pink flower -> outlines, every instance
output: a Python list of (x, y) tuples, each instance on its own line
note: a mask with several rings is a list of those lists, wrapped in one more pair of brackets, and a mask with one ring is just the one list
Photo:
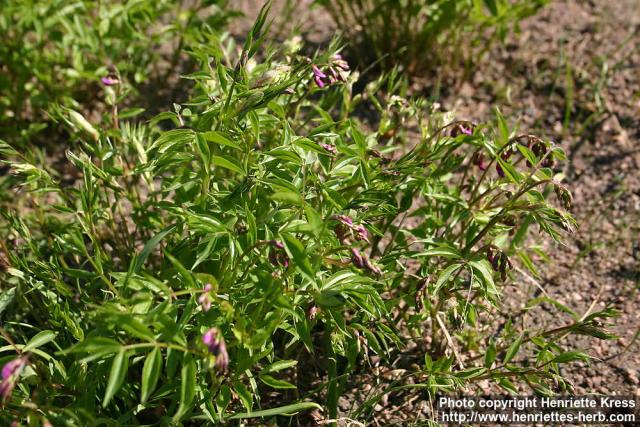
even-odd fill
[(358, 240), (362, 240), (367, 242), (369, 244), (368, 233), (367, 229), (364, 226), (360, 224), (361, 225), (354, 226), (353, 229), (356, 233), (356, 237)]
[(324, 143), (320, 143), (320, 146), (330, 153), (335, 154), (337, 153), (337, 150), (335, 146), (328, 144)]
[(365, 265), (364, 259), (361, 253), (360, 253), (358, 249), (352, 247), (351, 251), (352, 255), (351, 259), (353, 264), (358, 268), (362, 269)]
[(281, 242), (274, 240), (272, 240), (268, 242), (274, 247), (278, 249), (284, 249), (284, 244)]
[(215, 356), (215, 366), (221, 371), (226, 371), (228, 367), (229, 359), (224, 339), (218, 328), (211, 328), (203, 335), (202, 340), (209, 352)]
[(374, 265), (366, 254), (362, 254), (356, 248), (352, 248), (351, 251), (352, 255), (351, 260), (354, 266), (358, 268), (367, 270), (375, 275), (382, 275), (382, 270), (378, 267)]
[(26, 365), (28, 358), (29, 357), (25, 355), (12, 360), (5, 364), (2, 369), (2, 381), (0, 384), (0, 395), (3, 400), (7, 400), (10, 396), (17, 382), (19, 375)]
[(349, 216), (345, 215), (336, 215), (332, 218), (351, 228), (353, 227), (353, 221)]
[(114, 74), (110, 74), (106, 76), (101, 78), (102, 83), (107, 86), (110, 86), (119, 84), (120, 82), (116, 75)]
[(327, 78), (327, 75), (322, 72), (315, 64), (312, 64), (312, 68), (314, 76), (321, 78)]
[(210, 296), (210, 292), (213, 290), (213, 286), (210, 284), (206, 284), (203, 289), (203, 292), (198, 299), (198, 301), (204, 311), (206, 312), (210, 310), (212, 303)]

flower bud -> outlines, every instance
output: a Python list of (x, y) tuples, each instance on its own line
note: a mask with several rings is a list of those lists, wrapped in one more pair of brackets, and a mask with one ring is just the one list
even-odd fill
[(415, 306), (417, 311), (422, 311), (424, 307), (423, 299), (427, 286), (429, 282), (429, 277), (425, 277), (418, 282), (416, 286), (415, 301)]
[(228, 367), (229, 359), (224, 338), (217, 328), (211, 328), (203, 335), (202, 340), (210, 353), (215, 356), (215, 366), (221, 371), (226, 371)]
[(452, 126), (450, 132), (450, 136), (454, 138), (462, 134), (467, 135), (472, 135), (474, 130), (475, 126), (472, 122), (466, 121), (461, 121)]
[(1, 374), (2, 380), (0, 383), (0, 397), (5, 401), (9, 398), (15, 386), (22, 371), (26, 365), (28, 360), (28, 355), (24, 355), (8, 362), (3, 366)]
[(563, 186), (559, 184), (554, 184), (554, 190), (558, 199), (561, 203), (565, 209), (569, 210), (572, 205), (572, 196), (570, 192)]
[(204, 312), (208, 312), (210, 310), (212, 303), (210, 296), (210, 292), (213, 290), (213, 286), (210, 284), (206, 284), (203, 289), (203, 292), (198, 299), (199, 304), (200, 304)]

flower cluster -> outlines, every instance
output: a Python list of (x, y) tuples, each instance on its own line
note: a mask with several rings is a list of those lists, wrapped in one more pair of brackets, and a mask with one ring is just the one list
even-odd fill
[(24, 355), (10, 361), (3, 366), (1, 374), (2, 380), (0, 383), (0, 395), (3, 401), (6, 401), (10, 396), (15, 386), (22, 371), (26, 365), (28, 360), (28, 355)]
[(343, 244), (350, 243), (349, 238), (351, 235), (357, 240), (369, 243), (368, 231), (362, 224), (356, 225), (350, 217), (345, 215), (336, 215), (331, 218), (340, 222), (334, 229), (337, 236)]
[(319, 145), (328, 152), (332, 154), (336, 154), (337, 152), (337, 150), (335, 146), (330, 144), (324, 143), (320, 143)]
[(322, 71), (319, 67), (314, 64), (311, 65), (313, 73), (313, 78), (317, 86), (321, 88), (339, 82), (345, 82), (347, 78), (350, 69), (348, 64), (339, 53), (332, 57), (330, 62), (325, 71)]
[(229, 358), (224, 339), (218, 328), (211, 328), (203, 335), (202, 340), (210, 353), (215, 356), (215, 365), (217, 369), (223, 372), (227, 370), (229, 362)]
[[(368, 230), (361, 224), (355, 224), (352, 218), (346, 215), (335, 215), (331, 218), (339, 222), (334, 228), (334, 232), (341, 243), (345, 245), (352, 246), (353, 244), (352, 238), (356, 241), (362, 241), (370, 244)], [(351, 261), (353, 265), (360, 269), (364, 269), (376, 275), (382, 275), (381, 269), (372, 263), (372, 262), (366, 254), (360, 252), (357, 248), (351, 246)]]
[(204, 311), (206, 312), (210, 310), (212, 302), (211, 297), (211, 291), (213, 290), (213, 286), (210, 284), (206, 284), (203, 289), (202, 293), (198, 299), (198, 301)]
[(492, 245), (487, 248), (487, 259), (491, 264), (494, 271), (500, 272), (502, 281), (506, 279), (507, 271), (513, 269), (513, 265), (506, 254), (498, 248)]
[(289, 259), (284, 249), (284, 243), (274, 240), (268, 241), (272, 248), (269, 254), (269, 260), (273, 266), (281, 266), (286, 269), (289, 265)]
[[(544, 141), (537, 137), (527, 134), (516, 137), (514, 142), (529, 149), (536, 157), (542, 159), (540, 163), (542, 167), (553, 167), (554, 163), (553, 159), (549, 154), (549, 147)], [(485, 154), (481, 151), (476, 151), (472, 157), (471, 163), (479, 168), (480, 170), (485, 171), (487, 167), (485, 160)], [(500, 155), (501, 159), (506, 162), (515, 154), (519, 152), (511, 142), (505, 147)], [(451, 131), (452, 136), (461, 134), (472, 134), (472, 130), (469, 130), (461, 124), (457, 124)], [(503, 168), (498, 161), (495, 166), (497, 174), (501, 177), (505, 177), (505, 173)], [(528, 160), (526, 160), (527, 167), (531, 167), (534, 165)]]

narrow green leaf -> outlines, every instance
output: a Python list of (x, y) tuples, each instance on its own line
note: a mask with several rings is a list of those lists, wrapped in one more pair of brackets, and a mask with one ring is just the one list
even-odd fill
[(162, 364), (162, 356), (160, 350), (156, 346), (148, 355), (145, 360), (142, 373), (141, 396), (141, 402), (145, 403), (147, 399), (155, 389), (161, 372)]
[(286, 233), (282, 233), (282, 237), (287, 251), (293, 260), (295, 267), (303, 273), (309, 280), (314, 281), (315, 274), (306, 253), (303, 245), (300, 241), (290, 234)]
[(251, 413), (252, 409), (253, 401), (253, 396), (251, 392), (247, 388), (243, 383), (238, 382), (233, 387), (235, 391), (248, 413)]
[(446, 284), (453, 273), (458, 270), (462, 265), (455, 263), (448, 266), (441, 272), (435, 285), (434, 292), (438, 292), (442, 286)]
[(294, 366), (297, 365), (298, 361), (294, 360), (283, 360), (281, 361), (277, 361), (263, 369), (262, 372), (267, 373), (274, 372), (289, 368)]
[(497, 354), (497, 350), (494, 341), (491, 341), (487, 349), (486, 350), (485, 356), (484, 365), (486, 368), (490, 369), (496, 358)]
[(506, 352), (503, 360), (503, 364), (506, 364), (513, 359), (513, 358), (518, 352), (522, 343), (524, 335), (520, 335), (510, 346)]
[(302, 411), (310, 409), (322, 409), (321, 406), (313, 402), (301, 402), (299, 403), (293, 404), (275, 408), (251, 412), (249, 413), (242, 413), (231, 416), (227, 419), (238, 419), (255, 418), (270, 417), (280, 415), (285, 415), (290, 416)]
[(157, 244), (167, 235), (175, 229), (176, 225), (174, 224), (167, 227), (163, 230), (157, 234), (147, 242), (139, 254), (137, 255), (133, 272), (137, 273), (140, 269)]
[(202, 136), (208, 141), (216, 143), (221, 145), (230, 147), (236, 149), (242, 149), (241, 145), (235, 142), (230, 139), (225, 135), (220, 132), (216, 131), (202, 132)]
[(212, 156), (212, 163), (217, 166), (227, 169), (242, 175), (245, 175), (245, 172), (240, 164), (238, 164), (236, 160), (230, 157), (226, 156)]
[(102, 406), (106, 407), (109, 403), (115, 394), (120, 388), (122, 385), (128, 369), (128, 356), (122, 348), (114, 358), (112, 363), (108, 382)]
[(552, 363), (565, 363), (578, 360), (586, 361), (592, 358), (585, 353), (581, 351), (569, 351), (561, 354), (555, 357), (552, 361)]
[(296, 386), (286, 381), (277, 379), (267, 374), (260, 374), (260, 380), (270, 387), (277, 389), (295, 389)]
[(46, 330), (40, 332), (30, 339), (23, 349), (23, 352), (27, 352), (39, 347), (51, 341), (56, 337), (56, 333), (50, 330)]
[(196, 365), (191, 355), (187, 354), (184, 358), (181, 373), (180, 405), (177, 412), (173, 418), (174, 423), (178, 421), (192, 408), (194, 399), (196, 394)]

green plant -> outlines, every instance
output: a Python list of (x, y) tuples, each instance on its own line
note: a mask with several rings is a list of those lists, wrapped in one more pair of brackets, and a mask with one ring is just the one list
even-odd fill
[[(391, 367), (393, 356), (426, 330), (431, 339), (420, 341), (420, 367), (408, 374), (419, 382), (394, 387), (421, 387), (432, 397), (438, 392), (460, 390), (484, 378), (511, 392), (521, 385), (546, 394), (567, 389), (559, 365), (589, 358), (584, 352), (565, 349), (562, 340), (569, 332), (609, 338), (600, 321), (614, 315), (611, 310), (580, 315), (549, 299), (530, 300), (526, 310), (550, 301), (572, 318), (566, 324), (546, 330), (531, 330), (516, 320), (492, 327), (516, 255), (535, 274), (525, 237), (534, 225), (555, 239), (573, 226), (570, 194), (552, 168), (565, 154), (548, 141), (512, 132), (498, 112), (495, 123), (478, 125), (432, 111), (423, 99), (406, 99), (406, 85), (394, 72), (369, 84), (361, 94), (351, 92), (356, 77), (333, 47), (311, 59), (301, 55), (292, 43), (275, 50), (262, 48), (266, 13), (263, 9), (239, 53), (232, 43), (190, 45), (190, 52), (202, 69), (184, 77), (196, 82), (192, 99), (146, 122), (120, 117), (118, 107), (107, 110), (97, 121), (64, 108), (55, 109), (55, 116), (69, 136), (67, 159), (76, 172), (74, 183), (64, 183), (56, 171), (30, 152), (20, 153), (3, 141), (0, 146), (1, 161), (10, 167), (15, 202), (3, 211), (0, 226), (2, 336), (7, 345), (0, 347), (2, 417), (36, 424), (100, 425), (229, 423), (251, 418), (283, 417), (320, 407), (328, 421), (344, 416), (365, 420), (378, 395), (348, 414), (339, 413), (338, 400), (352, 376), (373, 353)], [(376, 125), (360, 123), (355, 112), (368, 108), (375, 112)], [(546, 201), (553, 190), (558, 200)]]
[(515, 0), (316, 0), (317, 3), (325, 7), (344, 36), (351, 42), (353, 54), (365, 64), (380, 64), (385, 70), (400, 65), (411, 75), (430, 73), (440, 76), (444, 69), (455, 72), (462, 68), (467, 74), (480, 57), (485, 54), (496, 40), (503, 40), (508, 31), (524, 18), (533, 14), (549, 0), (526, 1)]
[(112, 73), (121, 80), (120, 94), (136, 105), (136, 110), (121, 112), (122, 117), (138, 113), (153, 106), (156, 96), (144, 88), (157, 79), (178, 86), (177, 76), (183, 71), (182, 49), (194, 38), (222, 27), (233, 14), (226, 10), (226, 1), (195, 1), (186, 6), (183, 1), (165, 0), (154, 1), (143, 0), (100, 1), (70, 0), (41, 0), (21, 1), (1, 0), (0, 5), (0, 33), (3, 42), (0, 48), (0, 130), (6, 139), (17, 142), (33, 140), (35, 135), (51, 124), (48, 115), (51, 105), (60, 104), (86, 112), (100, 113), (105, 104), (98, 104), (102, 85), (100, 79)]

